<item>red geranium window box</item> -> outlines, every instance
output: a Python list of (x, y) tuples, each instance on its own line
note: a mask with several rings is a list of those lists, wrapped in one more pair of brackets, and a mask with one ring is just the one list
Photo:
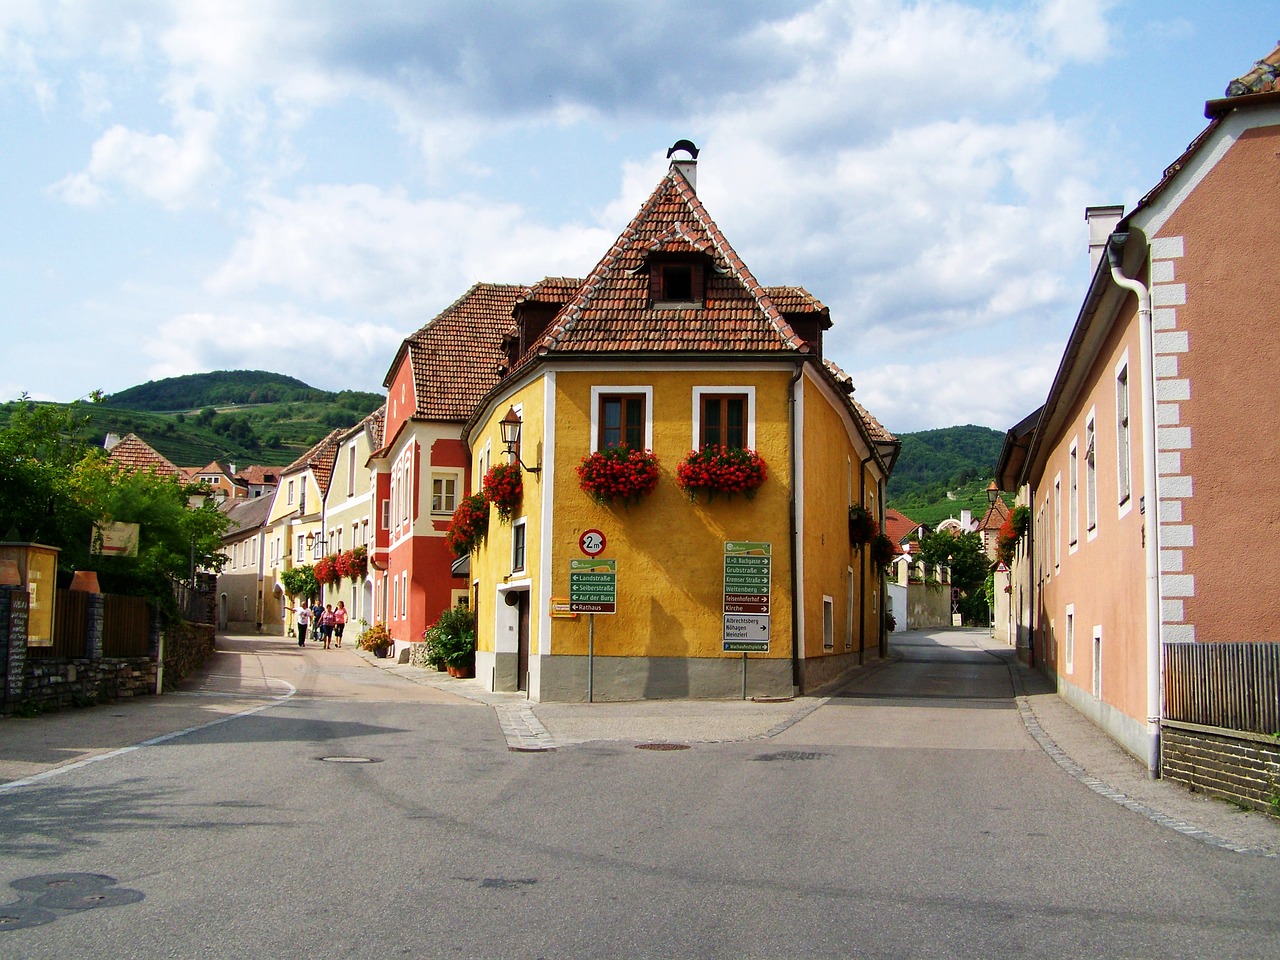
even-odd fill
[(750, 499), (767, 478), (767, 467), (762, 457), (754, 450), (724, 446), (708, 445), (699, 450), (691, 451), (677, 467), (677, 483), (693, 501), (700, 491), (706, 491), (709, 500), (717, 492), (728, 494), (743, 493)]
[(453, 515), (451, 523), (446, 535), (446, 543), (453, 555), (459, 557), (469, 554), (486, 538), (488, 524), (488, 503), (482, 494), (476, 493), (462, 499)]
[(580, 487), (598, 503), (603, 504), (611, 501), (636, 502), (656, 488), (660, 472), (657, 458), (651, 450), (634, 450), (626, 446), (612, 446), (600, 450), (582, 459), (577, 471)]

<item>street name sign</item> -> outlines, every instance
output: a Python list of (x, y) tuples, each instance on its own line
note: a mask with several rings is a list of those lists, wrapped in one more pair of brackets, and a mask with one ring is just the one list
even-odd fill
[(723, 651), (728, 652), (768, 652), (770, 637), (771, 577), (771, 544), (766, 542), (728, 541), (724, 546), (723, 589)]
[(589, 559), (570, 559), (569, 586), (569, 611), (574, 613), (616, 614), (616, 595), (617, 559), (605, 559), (597, 557)]

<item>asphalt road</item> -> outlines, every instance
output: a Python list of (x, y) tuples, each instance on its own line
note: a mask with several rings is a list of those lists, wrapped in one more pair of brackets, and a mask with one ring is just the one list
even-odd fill
[[(540, 711), (551, 732), (577, 724), (554, 752), (512, 752), (492, 708), (374, 666), (349, 651), (297, 650), (278, 640), (258, 640), (222, 655), (186, 694), (83, 712), (85, 730), (112, 713), (149, 718), (149, 746), (116, 753), (120, 733), (66, 734), (78, 714), (0, 723), (0, 775), (28, 781), (0, 788), (0, 883), (10, 894), (0, 914), (0, 958), (679, 957), (1280, 957), (1280, 859), (1243, 855), (1202, 843), (1116, 805), (1067, 776), (1022, 727), (1005, 662), (967, 642), (902, 642), (899, 661), (867, 670), (836, 696), (769, 736), (719, 742), (661, 741), (678, 749), (646, 749), (614, 729), (626, 708), (600, 704), (598, 736), (590, 735), (591, 707)], [(699, 705), (686, 717), (717, 716), (717, 705)], [(152, 730), (164, 725), (187, 733), (161, 740)]]

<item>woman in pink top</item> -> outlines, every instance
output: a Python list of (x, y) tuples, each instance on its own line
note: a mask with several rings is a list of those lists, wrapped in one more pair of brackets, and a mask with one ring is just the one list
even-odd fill
[(336, 608), (333, 612), (334, 616), (334, 624), (335, 646), (340, 648), (342, 645), (342, 640), (344, 628), (347, 618), (347, 611), (343, 600), (339, 600)]

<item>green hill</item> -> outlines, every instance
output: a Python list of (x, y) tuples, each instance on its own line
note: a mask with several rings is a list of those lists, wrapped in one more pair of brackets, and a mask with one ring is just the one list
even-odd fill
[[(202, 466), (214, 460), (243, 465), (281, 466), (290, 463), (333, 429), (356, 424), (384, 401), (381, 394), (349, 391), (334, 393), (314, 388), (291, 377), (258, 371), (221, 371), (149, 382), (111, 395), (102, 402), (75, 404), (77, 415), (86, 420), (82, 438), (100, 446), (108, 433), (137, 435), (178, 466)], [(0, 405), (0, 424), (7, 422), (13, 403)]]
[(903, 447), (887, 487), (887, 505), (900, 511), (915, 521), (933, 525), (968, 508), (977, 517), (981, 517), (988, 508), (986, 488), (993, 476), (1004, 438), (1003, 432), (976, 425), (963, 425), (900, 435)]

